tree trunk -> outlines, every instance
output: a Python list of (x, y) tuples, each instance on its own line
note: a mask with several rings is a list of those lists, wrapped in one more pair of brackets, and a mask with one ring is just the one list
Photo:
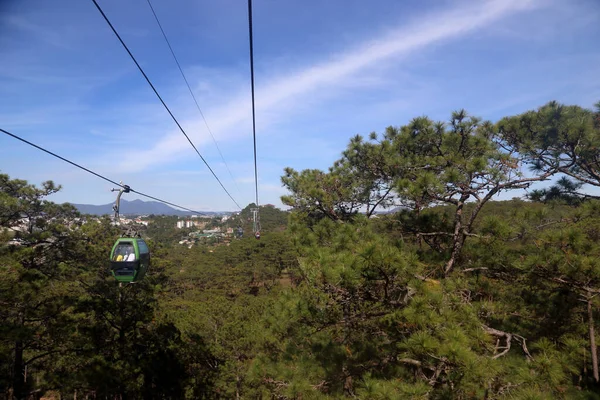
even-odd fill
[(461, 251), (464, 243), (464, 235), (461, 234), (459, 238), (454, 240), (451, 256), (447, 263), (446, 263), (444, 271), (445, 275), (448, 275), (453, 269), (457, 259), (460, 254)]
[(13, 390), (13, 396), (19, 400), (24, 398), (24, 389), (25, 385), (24, 378), (23, 350), (23, 345), (22, 341), (16, 341), (14, 349), (15, 353), (13, 365), (13, 384), (12, 382)]
[(462, 249), (464, 243), (465, 237), (463, 230), (462, 215), (463, 211), (464, 203), (468, 197), (462, 196), (458, 203), (455, 215), (454, 229), (453, 236), (453, 244), (451, 256), (446, 265), (444, 269), (445, 276), (451, 272)]
[[(126, 366), (130, 363), (126, 362), (126, 350), (127, 342), (126, 344), (125, 317), (125, 303), (126, 299), (123, 299), (122, 290), (122, 285), (123, 284), (119, 283), (118, 301), (119, 311), (118, 329), (119, 337), (119, 358), (121, 362), (125, 363)], [(119, 378), (118, 393), (119, 400), (123, 400), (128, 398), (128, 395), (125, 384), (122, 378)], [(127, 370), (127, 375), (129, 372)]]
[(593, 317), (592, 309), (592, 305), (591, 298), (587, 298), (587, 306), (589, 329), (591, 354), (593, 371), (593, 376), (596, 383), (600, 381), (599, 371), (598, 364), (598, 360), (597, 349), (595, 341), (595, 333)]
[[(15, 342), (14, 351), (13, 374), (12, 378), (13, 396), (19, 400), (25, 398), (25, 381), (23, 353), (24, 349), (23, 347), (23, 343), (20, 339)], [(18, 326), (24, 326), (24, 316), (23, 311), (19, 311), (18, 316)]]

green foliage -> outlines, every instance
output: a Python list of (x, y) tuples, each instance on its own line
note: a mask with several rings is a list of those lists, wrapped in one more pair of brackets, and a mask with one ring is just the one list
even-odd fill
[[(271, 205), (258, 206), (259, 210), (259, 218), (261, 230), (265, 232), (281, 232), (286, 229), (289, 213), (281, 210)], [(241, 227), (247, 236), (252, 236), (253, 220), (252, 209), (257, 207), (253, 202), (246, 207), (237, 215), (232, 215), (224, 224), (224, 226), (233, 228), (235, 234), (235, 229)]]
[(6, 175), (0, 173), (0, 222), (3, 229), (13, 230), (16, 245), (1, 245), (0, 250), (0, 315), (1, 324), (0, 350), (2, 354), (0, 371), (4, 371), (0, 391), (6, 391), (9, 387), (18, 398), (28, 391), (30, 383), (23, 378), (25, 368), (35, 371), (36, 367), (43, 367), (54, 354), (68, 350), (69, 344), (63, 340), (71, 334), (70, 322), (77, 319), (77, 315), (71, 307), (79, 291), (74, 279), (78, 270), (77, 261), (81, 255), (79, 243), (82, 239), (77, 228), (77, 213), (71, 205), (58, 205), (45, 200), (47, 196), (59, 190), (51, 181), (44, 182), (40, 189), (21, 180), (12, 180)]
[(165, 245), (174, 244), (186, 237), (194, 229), (190, 228), (184, 228), (180, 229), (176, 227), (177, 222), (179, 218), (176, 216), (153, 216), (144, 232), (144, 234), (158, 243), (161, 243)]
[[(138, 284), (120, 288), (108, 274), (107, 255), (118, 232), (108, 219), (86, 222), (71, 208), (44, 200), (59, 188), (48, 182), (39, 188), (0, 174), (0, 392), (18, 397), (55, 390), (63, 397), (88, 395), (105, 398), (231, 398), (500, 399), (598, 399), (597, 353), (600, 281), (600, 203), (584, 192), (580, 183), (596, 180), (597, 164), (596, 138), (600, 122), (599, 113), (551, 103), (536, 111), (503, 120), (495, 126), (458, 111), (446, 125), (422, 117), (365, 140), (357, 135), (328, 171), (287, 169), (282, 180), (291, 193), (282, 200), (293, 209), (288, 213), (265, 205), (259, 210), (264, 233), (259, 241), (248, 237), (215, 246), (176, 246), (182, 230), (175, 230), (175, 221), (164, 218), (148, 228), (153, 264), (148, 276)], [(569, 175), (548, 189), (531, 193), (530, 200), (492, 201), (502, 191), (527, 187), (556, 173)], [(251, 231), (253, 203), (238, 215), (219, 225)], [(378, 206), (405, 205), (398, 213), (374, 216)], [(523, 175), (529, 164), (534, 173)]]
[(284, 187), (292, 193), (282, 197), (283, 204), (294, 208), (294, 210), (314, 219), (328, 218), (334, 221), (342, 221), (350, 219), (357, 213), (361, 204), (353, 202), (352, 189), (352, 182), (348, 176), (332, 172), (328, 173), (318, 170), (305, 170), (299, 173), (291, 168), (285, 168), (285, 175), (281, 178)]
[(533, 190), (526, 196), (533, 201), (546, 203), (551, 202), (562, 202), (571, 205), (577, 205), (591, 196), (583, 195), (580, 191), (584, 184), (583, 182), (570, 180), (566, 177), (562, 177), (553, 185), (547, 189), (539, 189)]
[(18, 239), (13, 244), (1, 243), (0, 251), (0, 392), (22, 398), (32, 391), (43, 391), (59, 388), (64, 394), (75, 391), (94, 392), (101, 396), (126, 396), (132, 398), (181, 398), (186, 391), (201, 393), (210, 379), (192, 379), (194, 373), (207, 371), (206, 363), (198, 364), (195, 358), (210, 359), (210, 354), (204, 346), (189, 346), (181, 340), (178, 328), (169, 323), (155, 323), (157, 296), (166, 283), (160, 264), (155, 261), (150, 276), (137, 285), (119, 288), (113, 278), (109, 277), (107, 261), (110, 248), (118, 232), (107, 220), (85, 223), (70, 205), (58, 205), (43, 199), (59, 189), (51, 182), (44, 183), (41, 189), (20, 180), (11, 180), (7, 175), (0, 175), (0, 213), (3, 231), (14, 231), (14, 235), (4, 235), (6, 239)]
[(600, 160), (598, 156), (600, 145), (600, 110), (592, 111), (576, 106), (568, 106), (552, 101), (535, 111), (529, 111), (520, 115), (502, 119), (498, 124), (499, 131), (506, 142), (526, 157), (534, 170), (553, 173), (560, 172), (582, 182), (596, 186), (600, 186)]

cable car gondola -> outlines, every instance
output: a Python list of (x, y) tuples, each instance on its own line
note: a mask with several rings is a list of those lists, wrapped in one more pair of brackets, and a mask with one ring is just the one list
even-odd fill
[[(110, 256), (111, 273), (119, 283), (133, 283), (139, 281), (144, 277), (150, 266), (150, 253), (149, 248), (145, 241), (130, 227), (115, 243), (111, 251)], [(120, 206), (120, 198), (123, 193), (130, 193), (130, 187), (124, 184), (121, 189), (112, 189), (112, 191), (119, 191), (115, 204), (113, 208), (115, 212), (115, 224), (120, 224), (119, 210)]]
[(115, 279), (121, 283), (130, 283), (139, 281), (144, 277), (150, 265), (150, 254), (148, 246), (143, 239), (132, 237), (122, 237), (117, 240), (112, 249), (110, 257), (111, 261), (111, 272)]

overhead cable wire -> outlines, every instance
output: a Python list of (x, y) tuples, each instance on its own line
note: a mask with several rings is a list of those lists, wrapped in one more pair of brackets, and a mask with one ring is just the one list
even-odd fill
[(108, 18), (96, 0), (91, 0), (95, 5), (115, 35), (127, 52), (158, 98), (171, 117), (190, 144), (218, 182), (222, 188), (239, 209), (242, 209), (223, 184), (206, 160), (200, 153), (183, 128), (171, 111), (154, 86), (129, 49)]
[[(127, 186), (110, 179), (104, 176), (78, 164), (42, 147), (12, 133), (0, 128), (0, 132), (1, 132), (16, 139), (42, 151), (55, 157), (61, 160), (87, 172), (94, 175), (99, 178), (111, 183), (124, 189)], [(129, 191), (137, 194), (144, 197), (188, 211), (199, 214), (208, 215), (204, 212), (198, 211), (181, 206), (170, 202), (138, 191), (131, 188), (129, 188)]]
[(158, 25), (169, 49), (181, 74), (198, 110), (211, 137), (228, 172), (239, 194), (240, 192), (239, 187), (238, 187), (234, 177), (225, 159), (213, 134), (195, 96), (187, 79), (171, 45), (150, 0), (146, 0)]
[(253, 45), (253, 36), (252, 13), (252, 0), (248, 0), (248, 14), (249, 36), (250, 60), (251, 89), (252, 107), (252, 122), (253, 132), (254, 154), (254, 166), (255, 182), (256, 204), (257, 208), (259, 206), (258, 185), (257, 162), (256, 130), (255, 105), (255, 96), (254, 73)]

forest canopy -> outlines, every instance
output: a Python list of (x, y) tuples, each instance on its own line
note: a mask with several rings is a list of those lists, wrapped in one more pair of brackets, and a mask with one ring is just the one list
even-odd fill
[[(421, 117), (367, 137), (355, 136), (327, 171), (286, 169), (281, 181), (289, 193), (281, 198), (290, 213), (261, 206), (262, 235), (259, 241), (249, 236), (226, 243), (178, 246), (170, 222), (153, 227), (147, 240), (152, 253), (152, 267), (142, 282), (121, 288), (109, 274), (108, 253), (120, 231), (109, 220), (87, 221), (71, 207), (46, 200), (61, 187), (47, 181), (39, 187), (0, 173), (0, 392), (6, 398), (190, 398), (274, 398), (278, 399), (335, 398), (394, 399), (598, 398), (600, 383), (597, 354), (600, 277), (600, 104), (595, 110), (551, 102), (537, 109), (494, 122), (484, 121), (459, 109), (444, 123)], [(226, 223), (249, 230), (250, 204), (239, 217)], [(396, 213), (378, 212), (396, 207)]]

